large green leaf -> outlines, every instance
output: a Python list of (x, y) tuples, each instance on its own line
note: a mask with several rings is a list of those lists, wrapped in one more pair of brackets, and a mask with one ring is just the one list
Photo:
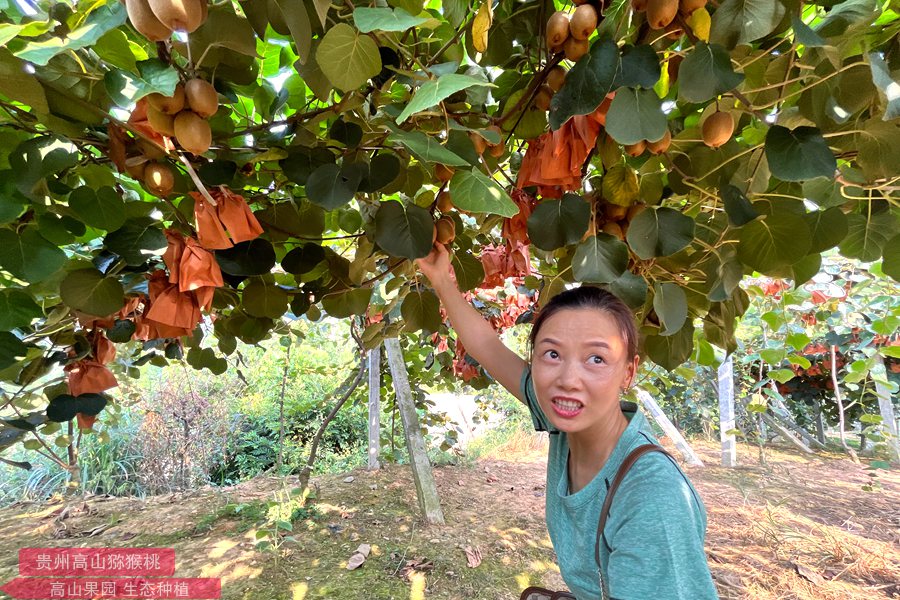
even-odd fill
[[(900, 172), (900, 146), (897, 142), (900, 137), (900, 120), (887, 121), (872, 119), (867, 119), (858, 136), (858, 149), (857, 162), (865, 175), (870, 181), (893, 176)], [(900, 93), (895, 101), (900, 107)], [(895, 84), (899, 89), (900, 84)]]
[(286, 291), (272, 281), (260, 278), (252, 281), (242, 290), (242, 298), (241, 305), (246, 313), (255, 317), (264, 317), (276, 319), (282, 316), (287, 309), (290, 297)]
[(608, 93), (614, 89), (620, 62), (619, 52), (614, 41), (610, 39), (603, 39), (594, 43), (587, 55), (577, 62), (567, 75), (565, 85), (552, 99), (549, 117), (551, 128), (557, 129), (572, 116), (591, 113), (600, 105)]
[(451, 261), (459, 289), (464, 292), (474, 289), (480, 286), (484, 279), (485, 275), (483, 264), (469, 252), (458, 250), (452, 254)]
[(431, 251), (434, 225), (430, 213), (424, 208), (411, 204), (406, 205), (395, 201), (386, 201), (381, 203), (375, 216), (375, 242), (390, 255), (412, 259), (424, 257)]
[(301, 63), (306, 61), (310, 51), (312, 36), (312, 32), (311, 25), (305, 2), (299, 2), (287, 0), (272, 0), (269, 5), (271, 11), (273, 3), (281, 11), (283, 19), (289, 30), (294, 41), (298, 56)]
[(654, 286), (653, 306), (663, 328), (658, 335), (667, 336), (675, 334), (681, 329), (687, 319), (688, 311), (687, 297), (681, 286), (671, 282), (662, 283), (656, 282)]
[(34, 319), (43, 315), (41, 307), (37, 305), (31, 295), (18, 289), (5, 289), (0, 291), (0, 331), (9, 331), (16, 328), (28, 326)]
[(824, 39), (816, 33), (797, 16), (792, 14), (791, 21), (796, 41), (809, 48), (820, 47), (827, 45)]
[(151, 257), (161, 255), (166, 249), (168, 245), (165, 235), (157, 226), (159, 222), (149, 217), (142, 217), (127, 220), (122, 227), (108, 234), (104, 240), (104, 245), (111, 251), (119, 255), (131, 266), (139, 266), (145, 263)]
[(779, 0), (724, 0), (716, 9), (711, 19), (710, 41), (720, 44), (728, 48), (733, 48), (738, 45), (746, 44), (766, 36), (774, 30), (782, 20), (786, 12), (786, 6)]
[(322, 300), (323, 309), (331, 316), (337, 318), (347, 318), (354, 315), (361, 315), (365, 314), (369, 304), (372, 293), (372, 288), (356, 288), (348, 291), (326, 295)]
[(837, 166), (835, 157), (817, 128), (802, 126), (791, 130), (778, 125), (771, 127), (766, 136), (765, 147), (768, 163), (772, 175), (784, 181), (801, 181), (818, 177), (833, 177)]
[(620, 65), (619, 65), (615, 87), (634, 87), (653, 88), (659, 80), (661, 72), (659, 59), (653, 47), (645, 44), (637, 46), (627, 45), (623, 47)]
[(661, 101), (653, 89), (618, 88), (616, 95), (612, 101), (606, 119), (606, 131), (614, 139), (621, 144), (634, 144), (643, 140), (657, 141), (663, 137), (667, 128), (666, 116), (663, 111)]
[(122, 285), (115, 277), (106, 277), (99, 271), (92, 268), (75, 270), (69, 273), (60, 285), (60, 294), (64, 303), (74, 309), (94, 316), (103, 317), (114, 313), (124, 306), (124, 290)]
[(803, 216), (786, 210), (777, 210), (763, 218), (747, 224), (740, 230), (737, 254), (740, 261), (762, 273), (770, 272), (778, 268), (795, 263), (808, 254), (811, 243), (811, 235), (810, 230)]
[(891, 77), (891, 72), (887, 64), (879, 54), (875, 53), (868, 54), (872, 75), (872, 81), (885, 97), (887, 102), (882, 120), (886, 121), (897, 118), (900, 114), (900, 95), (897, 91), (900, 84)]
[(40, 282), (61, 268), (66, 261), (66, 255), (62, 250), (42, 237), (36, 226), (28, 226), (19, 233), (6, 229), (0, 229), (0, 266), (16, 277), (31, 283)]
[(642, 276), (626, 270), (619, 278), (608, 284), (607, 288), (624, 302), (631, 308), (635, 310), (642, 307), (645, 303), (648, 291), (648, 285), (646, 279)]
[(708, 44), (704, 42), (698, 42), (693, 49), (685, 58), (680, 65), (678, 73), (679, 97), (686, 101), (696, 103), (704, 102), (733, 89), (743, 81), (745, 75), (734, 72), (730, 55), (726, 49), (717, 44)]
[(821, 36), (828, 38), (844, 35), (849, 29), (868, 24), (876, 19), (880, 11), (879, 2), (875, 0), (845, 0), (832, 6), (825, 17), (816, 27), (815, 31)]
[(92, 46), (106, 33), (111, 30), (119, 27), (125, 23), (127, 14), (124, 4), (114, 2), (99, 6), (89, 14), (83, 24), (63, 36), (54, 36), (38, 41), (29, 42), (20, 50), (15, 53), (21, 59), (38, 66), (45, 66), (54, 57), (63, 52), (72, 51)]
[(27, 351), (27, 347), (18, 337), (11, 333), (0, 330), (0, 370), (3, 370), (17, 363), (19, 359), (25, 357)]
[(900, 282), (900, 233), (891, 238), (884, 244), (882, 253), (883, 257), (882, 269), (884, 273), (892, 277), (895, 281)]
[(179, 80), (179, 75), (177, 70), (169, 64), (155, 58), (136, 63), (140, 76), (118, 69), (111, 69), (104, 75), (104, 84), (112, 100), (119, 106), (125, 107), (129, 106), (138, 100), (152, 93), (159, 93), (165, 96), (171, 96)]
[(312, 270), (327, 257), (321, 245), (313, 243), (308, 243), (300, 247), (294, 248), (287, 253), (281, 261), (281, 265), (284, 271), (296, 275), (306, 273)]
[(694, 220), (676, 210), (666, 207), (649, 207), (636, 215), (629, 225), (626, 237), (629, 246), (639, 258), (646, 260), (655, 257), (668, 256), (677, 252), (688, 246), (694, 240)]
[(552, 250), (577, 243), (583, 236), (589, 226), (590, 216), (590, 205), (581, 196), (571, 193), (567, 193), (560, 199), (546, 199), (538, 204), (528, 219), (527, 224), (529, 238), (536, 247), (545, 250)]
[(848, 233), (839, 247), (842, 255), (852, 258), (856, 258), (866, 262), (877, 260), (882, 254), (884, 246), (897, 233), (897, 218), (889, 212), (876, 213), (878, 214), (865, 215), (854, 213), (847, 216)]
[(848, 224), (847, 217), (839, 207), (833, 207), (823, 211), (816, 211), (809, 213), (805, 216), (811, 232), (811, 245), (808, 252), (817, 254), (836, 246), (845, 238), (848, 232)]
[(667, 336), (657, 335), (647, 335), (644, 340), (644, 350), (653, 362), (670, 371), (684, 363), (690, 356), (693, 349), (693, 338), (694, 328), (691, 322), (687, 321), (679, 331), (672, 335)]
[(396, 123), (401, 124), (413, 114), (433, 107), (454, 93), (476, 86), (495, 87), (494, 85), (484, 80), (460, 74), (450, 73), (433, 80), (429, 80), (421, 85), (411, 100), (397, 118)]
[(316, 60), (322, 71), (335, 88), (343, 92), (354, 90), (362, 85), (370, 78), (378, 74), (383, 67), (377, 45), (369, 36), (361, 35), (346, 23), (339, 23), (327, 31), (316, 52)]
[(626, 271), (628, 260), (628, 250), (624, 243), (613, 236), (605, 233), (599, 233), (581, 242), (577, 247), (572, 262), (573, 274), (576, 280), (588, 283), (610, 283), (618, 279)]
[(348, 203), (353, 197), (357, 190), (363, 175), (357, 171), (342, 168), (335, 164), (327, 164), (317, 168), (309, 177), (306, 184), (306, 191), (308, 199), (313, 203), (327, 210), (332, 210)]
[(44, 89), (37, 79), (25, 72), (25, 63), (11, 54), (7, 49), (0, 47), (0, 92), (8, 98), (22, 103), (31, 107), (36, 113), (49, 113), (48, 103)]
[(231, 248), (215, 252), (216, 259), (222, 271), (227, 274), (242, 277), (256, 276), (270, 273), (276, 262), (275, 250), (270, 242), (264, 239), (256, 238), (256, 239), (236, 244)]
[(450, 189), (454, 204), (458, 209), (470, 212), (496, 214), (506, 217), (513, 217), (520, 211), (506, 192), (497, 182), (476, 169), (471, 171), (460, 170), (455, 173), (450, 182)]
[(96, 191), (86, 186), (82, 186), (72, 191), (69, 197), (69, 207), (86, 225), (107, 231), (113, 231), (121, 227), (125, 221), (125, 205), (118, 193), (113, 188), (105, 186)]
[(353, 12), (354, 23), (360, 32), (367, 33), (378, 30), (382, 31), (397, 32), (406, 30), (426, 23), (430, 19), (413, 16), (401, 8), (393, 9), (382, 7), (377, 8), (361, 7), (356, 7)]
[(422, 330), (427, 333), (437, 332), (441, 324), (440, 303), (437, 297), (431, 290), (424, 289), (410, 291), (404, 299), (401, 305), (401, 315), (405, 322), (405, 330), (411, 332)]
[(427, 163), (439, 163), (450, 166), (469, 166), (468, 162), (445, 147), (436, 139), (418, 131), (409, 132), (397, 130), (389, 137), (388, 142), (398, 142), (404, 146), (421, 161)]
[(149, 59), (147, 53), (139, 46), (130, 42), (123, 29), (115, 29), (105, 33), (91, 49), (109, 65), (133, 72), (137, 70), (137, 61)]
[(740, 227), (754, 220), (760, 216), (758, 212), (753, 208), (748, 198), (736, 187), (732, 185), (724, 185), (721, 190), (724, 207), (730, 223), (732, 227)]
[(335, 155), (325, 147), (306, 147), (300, 146), (290, 148), (288, 157), (279, 162), (286, 177), (297, 184), (305, 185), (310, 175), (321, 166), (335, 163)]

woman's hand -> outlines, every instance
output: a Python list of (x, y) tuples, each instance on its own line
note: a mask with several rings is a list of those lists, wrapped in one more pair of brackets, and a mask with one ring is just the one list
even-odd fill
[(455, 279), (449, 252), (443, 244), (435, 243), (431, 251), (426, 257), (415, 260), (416, 265), (431, 283), (433, 287), (437, 288), (446, 283), (451, 283), (455, 284)]

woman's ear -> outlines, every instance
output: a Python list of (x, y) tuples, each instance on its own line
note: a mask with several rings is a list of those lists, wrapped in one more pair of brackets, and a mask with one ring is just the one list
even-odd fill
[(636, 354), (633, 358), (626, 366), (626, 375), (624, 385), (624, 390), (628, 390), (634, 382), (638, 368), (640, 359), (639, 355)]

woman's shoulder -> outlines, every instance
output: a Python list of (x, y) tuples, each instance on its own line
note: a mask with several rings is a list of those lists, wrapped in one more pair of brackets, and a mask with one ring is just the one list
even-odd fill
[(644, 454), (635, 462), (622, 482), (617, 494), (634, 502), (645, 505), (656, 503), (666, 506), (671, 506), (673, 502), (682, 501), (686, 503), (694, 497), (698, 504), (702, 505), (687, 477), (675, 460), (664, 453), (655, 451)]

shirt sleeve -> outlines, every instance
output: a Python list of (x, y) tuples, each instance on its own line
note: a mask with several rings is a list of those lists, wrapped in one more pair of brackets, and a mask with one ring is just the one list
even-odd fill
[(704, 546), (706, 515), (702, 503), (680, 472), (665, 456), (655, 455), (642, 458), (652, 464), (633, 475), (639, 475), (626, 484), (629, 478), (624, 481), (613, 504), (617, 516), (611, 509), (605, 532), (610, 551), (607, 572), (610, 596), (614, 600), (705, 600), (718, 598), (708, 567)]
[(545, 414), (542, 410), (536, 398), (532, 380), (530, 367), (526, 367), (523, 372), (522, 378), (520, 384), (520, 390), (531, 415), (533, 424), (535, 430), (541, 432), (546, 432), (555, 433), (559, 431), (551, 425)]

